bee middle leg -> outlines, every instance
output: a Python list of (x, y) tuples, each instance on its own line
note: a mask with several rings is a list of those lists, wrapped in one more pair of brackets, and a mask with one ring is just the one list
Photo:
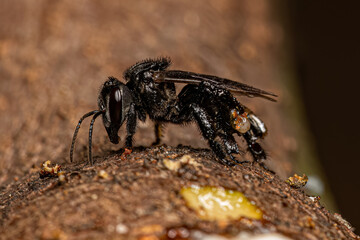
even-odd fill
[(129, 111), (128, 116), (126, 128), (127, 130), (127, 134), (125, 142), (125, 148), (131, 149), (132, 148), (133, 140), (133, 135), (134, 135), (136, 131), (137, 121), (137, 114), (135, 110), (135, 106), (136, 105), (132, 104)]
[[(210, 115), (202, 108), (197, 104), (191, 104), (192, 113), (195, 119), (198, 124), (204, 138), (207, 139), (210, 146), (212, 150), (220, 161), (224, 164), (228, 166), (235, 166), (234, 162), (232, 162), (226, 159), (226, 155), (224, 151), (223, 147), (219, 142), (215, 140), (216, 136), (216, 129), (214, 128), (214, 124), (212, 119)], [(233, 160), (232, 156), (230, 158)]]

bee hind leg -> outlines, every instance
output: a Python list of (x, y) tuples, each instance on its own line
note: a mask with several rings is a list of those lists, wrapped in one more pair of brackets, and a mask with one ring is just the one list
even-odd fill
[(254, 161), (258, 163), (262, 168), (271, 173), (274, 174), (274, 171), (270, 170), (264, 163), (263, 161), (266, 160), (267, 156), (264, 150), (259, 143), (256, 142), (257, 138), (251, 131), (250, 129), (249, 131), (245, 133), (242, 135), (246, 141), (248, 146), (248, 148), (254, 159)]

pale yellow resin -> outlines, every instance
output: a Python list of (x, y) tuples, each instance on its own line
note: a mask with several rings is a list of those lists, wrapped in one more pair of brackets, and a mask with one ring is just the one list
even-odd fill
[(192, 186), (190, 187), (182, 188), (180, 192), (189, 207), (195, 210), (200, 218), (206, 220), (219, 220), (217, 221), (235, 220), (240, 218), (245, 217), (258, 220), (262, 219), (262, 211), (256, 206), (252, 203), (240, 192), (231, 190), (227, 190), (223, 188), (217, 187), (212, 187), (208, 186), (206, 187)]

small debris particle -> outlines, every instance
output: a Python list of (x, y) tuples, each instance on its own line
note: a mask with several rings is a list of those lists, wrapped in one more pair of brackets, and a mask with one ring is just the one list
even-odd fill
[(97, 175), (99, 176), (97, 177), (104, 179), (108, 179), (109, 177), (108, 173), (104, 170), (100, 170)]
[(176, 228), (170, 228), (167, 232), (166, 234), (168, 239), (188, 239), (190, 236), (190, 232), (187, 228), (183, 227), (180, 227)]
[(309, 197), (313, 202), (318, 203), (320, 201), (321, 197), (319, 196), (309, 196)]
[(354, 229), (349, 222), (342, 217), (341, 214), (337, 213), (334, 213), (334, 217), (341, 223), (346, 226), (349, 230), (354, 231)]
[(65, 173), (63, 171), (59, 171), (61, 172), (58, 172), (58, 178), (60, 183), (65, 183), (67, 179), (66, 178)]
[(304, 226), (312, 229), (315, 227), (315, 224), (312, 218), (309, 216), (308, 218), (307, 216), (304, 222)]
[(61, 166), (56, 164), (54, 167), (50, 167), (51, 161), (47, 160), (41, 165), (41, 169), (39, 175), (40, 173), (40, 178), (51, 177), (57, 177), (59, 172), (60, 172)]
[(250, 177), (248, 174), (244, 174), (246, 175), (243, 175), (244, 180), (247, 180), (245, 181), (251, 182)]
[(121, 156), (120, 155), (121, 160), (125, 160), (127, 156), (131, 154), (132, 153), (132, 149), (125, 148), (124, 151)]
[(178, 171), (182, 166), (187, 164), (190, 165), (194, 166), (196, 169), (199, 165), (200, 164), (196, 162), (194, 158), (189, 155), (184, 155), (178, 160), (172, 160), (168, 158), (165, 158), (163, 161), (164, 166), (170, 170), (174, 171)]
[(116, 225), (116, 232), (119, 234), (126, 234), (129, 230), (129, 228), (125, 225), (121, 223), (120, 223)]
[(182, 164), (183, 163), (192, 165), (196, 167), (198, 167), (200, 164), (198, 162), (197, 163), (193, 157), (187, 154), (187, 155), (182, 156), (179, 160)]
[(97, 200), (98, 199), (98, 195), (96, 194), (92, 194), (91, 197), (92, 200)]
[(177, 170), (181, 167), (181, 163), (180, 161), (176, 161), (168, 159), (164, 159), (163, 162), (164, 166), (170, 170), (175, 171), (179, 171)]
[(286, 181), (291, 187), (296, 188), (300, 188), (305, 186), (308, 180), (308, 178), (304, 173), (302, 177), (301, 177), (296, 174), (294, 174), (294, 176), (288, 178)]

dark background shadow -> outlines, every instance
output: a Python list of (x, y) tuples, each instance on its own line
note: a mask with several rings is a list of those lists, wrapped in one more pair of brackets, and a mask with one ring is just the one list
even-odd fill
[(346, 3), (322, 1), (288, 1), (286, 6), (290, 20), (290, 35), (292, 39), (298, 79), (311, 131), (316, 141), (316, 148), (330, 185), (340, 212), (351, 223), (356, 227), (359, 235), (360, 221), (360, 213), (358, 205), (360, 201), (360, 189), (359, 172), (360, 164), (358, 151), (360, 147), (359, 132), (359, 68), (359, 60), (360, 54), (359, 50), (358, 9), (354, 6)]

